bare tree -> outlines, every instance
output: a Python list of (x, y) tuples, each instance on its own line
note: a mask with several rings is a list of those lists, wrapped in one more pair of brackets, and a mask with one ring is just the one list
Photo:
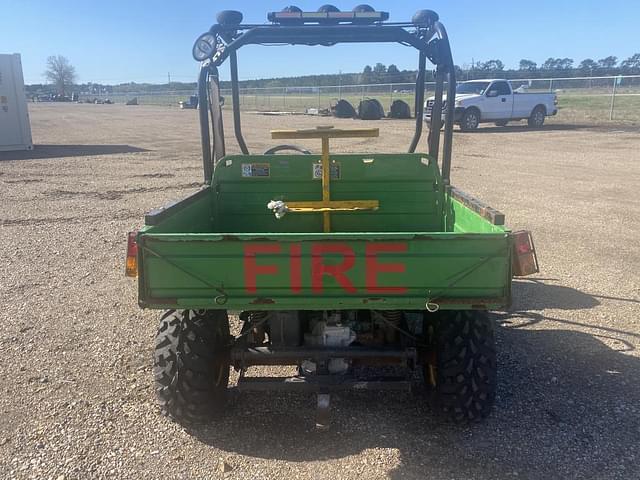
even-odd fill
[(55, 56), (49, 56), (47, 59), (47, 68), (44, 74), (48, 81), (56, 85), (58, 92), (61, 96), (65, 96), (65, 88), (73, 84), (76, 78), (75, 68), (70, 63), (66, 57), (59, 55)]

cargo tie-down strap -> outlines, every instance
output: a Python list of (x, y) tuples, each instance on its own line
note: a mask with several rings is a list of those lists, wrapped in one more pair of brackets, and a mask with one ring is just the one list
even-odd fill
[(330, 184), (331, 180), (330, 167), (329, 138), (348, 138), (379, 137), (379, 128), (348, 129), (350, 130), (336, 129), (330, 126), (320, 126), (314, 129), (294, 130), (271, 130), (272, 139), (322, 139), (322, 201), (298, 201), (284, 202), (280, 200), (273, 200), (266, 206), (275, 213), (276, 218), (281, 219), (287, 212), (308, 213), (323, 213), (323, 232), (328, 234), (331, 230), (330, 212), (370, 210), (377, 210), (379, 206), (379, 200), (354, 200), (332, 201), (330, 197)]

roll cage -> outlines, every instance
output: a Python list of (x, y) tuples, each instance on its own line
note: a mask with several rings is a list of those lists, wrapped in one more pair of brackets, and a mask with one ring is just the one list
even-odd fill
[[(215, 164), (225, 155), (225, 144), (220, 97), (219, 67), (229, 58), (232, 95), (233, 118), (235, 137), (243, 154), (250, 154), (243, 136), (241, 126), (237, 52), (242, 46), (267, 44), (322, 46), (331, 46), (341, 43), (396, 43), (418, 49), (419, 55), (415, 94), (415, 131), (408, 152), (414, 153), (422, 135), (427, 60), (436, 66), (435, 81), (435, 96), (428, 138), (428, 153), (439, 163), (439, 156), (444, 86), (447, 82), (447, 99), (454, 99), (456, 86), (455, 71), (450, 45), (445, 27), (437, 18), (437, 13), (421, 22), (402, 23), (378, 22), (369, 25), (353, 24), (216, 24), (207, 32), (216, 40), (211, 56), (202, 62), (198, 81), (199, 109), (204, 176), (205, 183), (210, 183)], [(451, 164), (452, 140), (455, 102), (449, 101), (446, 106), (441, 172), (444, 183), (449, 184)]]

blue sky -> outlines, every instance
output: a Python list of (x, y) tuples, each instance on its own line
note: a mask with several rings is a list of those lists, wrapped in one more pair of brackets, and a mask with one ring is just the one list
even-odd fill
[[(199, 0), (159, 1), (112, 0), (105, 2), (67, 0), (63, 1), (1, 0), (2, 24), (0, 31), (0, 53), (21, 53), (26, 83), (42, 83), (46, 56), (57, 54), (67, 56), (76, 67), (79, 82), (121, 83), (127, 81), (165, 83), (169, 71), (173, 81), (195, 81), (198, 67), (190, 55), (194, 39), (214, 22), (216, 12), (225, 9), (242, 10), (246, 22), (259, 23), (266, 21), (266, 12), (281, 9), (292, 0), (203, 1)], [(431, 8), (438, 12), (451, 37), (455, 63), (461, 65), (470, 64), (472, 60), (500, 59), (509, 67), (515, 67), (522, 57), (541, 63), (548, 57), (571, 57), (577, 62), (587, 57), (598, 59), (612, 54), (624, 59), (640, 50), (637, 23), (640, 18), (640, 2), (571, 0), (508, 1), (432, 0), (428, 2), (370, 0), (373, 7), (391, 12), (391, 21), (408, 21), (418, 8)], [(410, 48), (392, 45), (351, 45), (334, 47), (248, 47), (240, 51), (240, 78), (249, 78), (360, 71), (365, 64), (394, 63), (401, 69), (415, 68), (417, 56)], [(323, 0), (292, 2), (306, 10), (316, 10)], [(343, 10), (350, 10), (359, 0), (333, 2)]]

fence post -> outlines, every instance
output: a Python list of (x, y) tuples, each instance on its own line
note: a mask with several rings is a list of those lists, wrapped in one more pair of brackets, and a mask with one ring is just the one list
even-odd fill
[(287, 88), (285, 87), (283, 87), (283, 110), (286, 106), (286, 93)]
[(613, 85), (611, 102), (610, 113), (610, 121), (612, 121), (613, 120), (615, 104), (615, 98), (618, 80), (618, 79), (617, 75), (613, 80)]
[(321, 104), (320, 95), (321, 88), (319, 85), (317, 88), (317, 107), (319, 111), (320, 109)]
[(364, 101), (365, 95), (365, 86), (363, 85), (361, 89), (361, 101)]
[(390, 98), (389, 108), (390, 110), (392, 103), (393, 105), (393, 84), (390, 84), (389, 92)]

